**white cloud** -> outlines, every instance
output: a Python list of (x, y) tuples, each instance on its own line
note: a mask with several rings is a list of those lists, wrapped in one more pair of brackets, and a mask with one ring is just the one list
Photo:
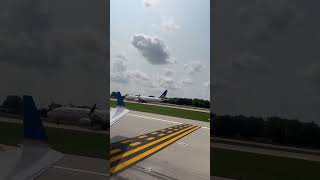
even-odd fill
[(180, 26), (176, 24), (173, 18), (172, 17), (168, 18), (170, 17), (164, 17), (162, 18), (161, 29), (164, 31), (168, 32), (172, 32), (177, 30), (180, 29)]
[(176, 81), (172, 78), (163, 76), (160, 76), (157, 81), (158, 82), (158, 86), (161, 88), (163, 88), (171, 90), (176, 90), (181, 88), (181, 85)]
[(204, 86), (209, 88), (210, 86), (210, 81), (207, 81), (203, 83)]
[(146, 59), (150, 64), (157, 65), (166, 64), (171, 63), (170, 56), (168, 49), (166, 45), (163, 40), (155, 36), (150, 36), (142, 34), (134, 34), (132, 38), (131, 43)]
[(137, 84), (142, 85), (145, 87), (153, 88), (157, 87), (157, 86), (156, 82), (152, 80), (151, 76), (150, 76), (143, 72), (139, 70), (135, 70), (133, 71), (129, 71), (128, 74), (130, 81), (132, 81)]
[(165, 68), (164, 71), (164, 75), (169, 77), (172, 76), (174, 72), (173, 69)]
[(129, 73), (130, 79), (132, 79), (136, 81), (149, 81), (151, 80), (149, 76), (145, 73), (141, 71), (137, 70), (133, 70), (135, 71), (130, 71)]
[(124, 54), (116, 54), (114, 58), (110, 61), (112, 62), (111, 67), (110, 75), (111, 81), (121, 83), (128, 83), (128, 77), (127, 66), (126, 62), (127, 60)]
[(182, 80), (181, 79), (181, 83), (185, 85), (190, 85), (194, 83), (192, 79), (187, 78)]
[(160, 2), (160, 0), (142, 0), (144, 6), (147, 7), (152, 7), (158, 5)]
[(204, 66), (199, 62), (201, 61), (194, 61), (192, 62), (188, 63), (190, 64), (184, 64), (184, 68), (188, 74), (193, 74), (197, 72), (202, 72), (200, 71), (204, 70)]

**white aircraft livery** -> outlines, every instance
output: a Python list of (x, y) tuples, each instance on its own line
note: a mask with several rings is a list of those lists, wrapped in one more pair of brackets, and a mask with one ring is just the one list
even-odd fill
[(121, 92), (118, 92), (117, 97), (117, 107), (115, 108), (111, 108), (110, 111), (110, 126), (111, 126), (122, 118), (127, 114), (129, 113), (129, 110), (125, 108), (125, 104), (124, 103), (123, 98), (120, 93)]
[(60, 120), (73, 122), (74, 123), (85, 124), (89, 124), (93, 127), (93, 124), (100, 124), (102, 129), (106, 129), (111, 126), (116, 122), (126, 115), (129, 111), (124, 106), (123, 97), (122, 97), (120, 92), (118, 92), (117, 95), (117, 107), (115, 108), (110, 108), (110, 113), (108, 110), (104, 110), (96, 109), (96, 105), (94, 105), (91, 109), (85, 108), (62, 107), (56, 108), (51, 111), (47, 113), (47, 115), (50, 121), (55, 121), (60, 122)]
[(157, 97), (151, 96), (147, 96), (133, 95), (129, 95), (125, 96), (125, 99), (128, 100), (136, 101), (144, 103), (151, 102), (164, 102), (166, 99), (167, 90), (165, 90), (161, 96)]
[(24, 140), (20, 145), (20, 147), (5, 151), (0, 151), (0, 180), (31, 180), (36, 178), (40, 175), (47, 170), (63, 157), (63, 154), (50, 148), (47, 142), (48, 140), (46, 132), (41, 120), (39, 113), (36, 108), (32, 97), (24, 95), (23, 98), (24, 117), (23, 118)]

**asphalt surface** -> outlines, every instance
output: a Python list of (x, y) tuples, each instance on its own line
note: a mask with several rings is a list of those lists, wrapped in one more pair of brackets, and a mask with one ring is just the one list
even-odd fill
[(156, 153), (133, 165), (116, 175), (111, 177), (111, 179), (169, 179), (167, 180), (176, 179), (210, 179), (210, 123), (180, 118), (147, 113), (134, 111), (130, 111), (129, 114), (111, 128), (110, 133), (111, 143), (113, 143), (159, 130), (181, 124), (187, 124), (200, 126), (200, 128), (178, 140)]
[[(39, 176), (36, 180), (58, 180), (56, 179), (63, 180), (105, 180), (110, 176), (107, 173), (107, 164), (105, 159), (101, 159), (81, 156), (66, 154), (63, 155), (65, 156), (61, 159), (46, 171)], [(0, 144), (0, 151), (7, 151), (12, 150), (18, 147)]]
[(63, 158), (52, 167), (42, 174), (35, 180), (89, 180), (87, 179), (94, 180), (105, 180), (109, 177), (107, 173), (106, 172), (106, 160), (81, 156), (71, 155), (65, 154)]

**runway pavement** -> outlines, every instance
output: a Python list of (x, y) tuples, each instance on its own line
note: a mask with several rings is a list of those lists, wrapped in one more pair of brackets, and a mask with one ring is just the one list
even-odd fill
[(111, 128), (110, 133), (111, 143), (113, 143), (129, 139), (135, 137), (140, 137), (141, 135), (145, 135), (149, 138), (153, 132), (163, 132), (161, 130), (181, 126), (184, 124), (193, 125), (177, 130), (175, 135), (173, 131), (168, 134), (162, 136), (164, 137), (168, 137), (172, 135), (170, 138), (178, 137), (181, 129), (181, 135), (183, 130), (188, 131), (188, 129), (182, 129), (190, 127), (190, 131), (194, 127), (194, 131), (187, 134), (174, 142), (148, 157), (128, 167), (114, 176), (110, 179), (169, 179), (210, 179), (210, 123), (180, 118), (134, 111), (130, 111), (130, 113)]
[[(107, 162), (105, 159), (101, 159), (82, 156), (72, 155), (68, 154), (64, 154), (64, 157), (56, 163), (46, 171), (36, 178), (36, 180), (88, 180), (86, 179), (95, 180), (106, 180), (109, 176), (107, 173)], [(7, 151), (11, 150), (19, 148), (15, 146), (11, 146), (0, 144), (0, 151)]]
[(89, 180), (87, 179), (94, 180), (106, 180), (109, 176), (106, 172), (106, 160), (81, 156), (71, 155), (65, 154), (65, 156), (51, 168), (39, 176), (36, 180)]

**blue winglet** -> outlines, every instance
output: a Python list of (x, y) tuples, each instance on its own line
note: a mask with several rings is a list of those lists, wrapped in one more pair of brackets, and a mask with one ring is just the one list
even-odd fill
[(33, 99), (32, 96), (24, 95), (23, 98), (24, 117), (23, 121), (24, 131), (24, 138), (35, 140), (46, 141), (48, 140), (46, 132), (41, 120), (39, 112), (38, 112)]
[(123, 99), (123, 97), (122, 97), (120, 92), (117, 92), (117, 106), (121, 106), (124, 107), (125, 105)]

